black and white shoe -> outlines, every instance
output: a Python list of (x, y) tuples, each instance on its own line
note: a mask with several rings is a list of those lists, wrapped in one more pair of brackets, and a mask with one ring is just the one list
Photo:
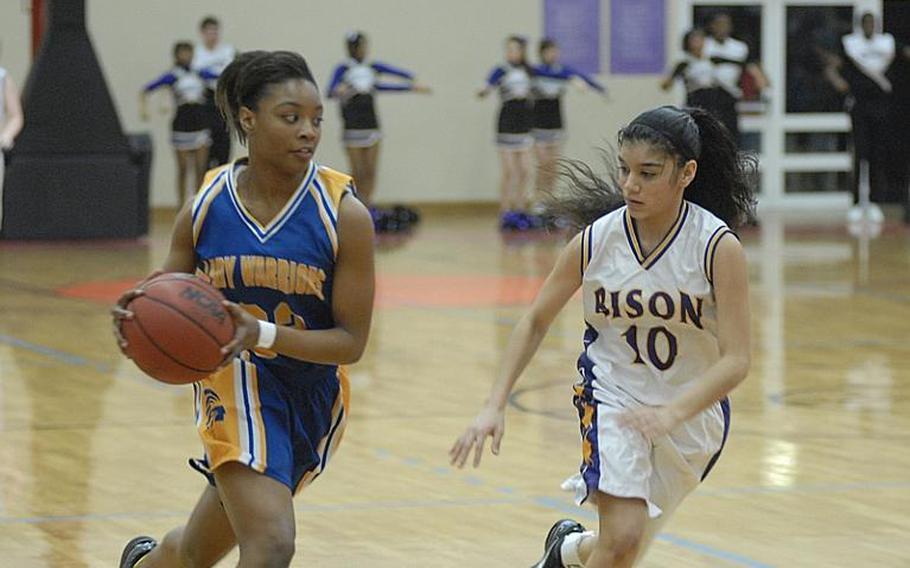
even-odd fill
[(585, 527), (576, 521), (569, 519), (562, 519), (554, 524), (549, 531), (545, 540), (544, 555), (532, 568), (564, 568), (561, 553), (561, 548), (564, 540), (569, 534), (585, 532)]
[(157, 546), (157, 541), (149, 536), (140, 536), (133, 539), (127, 543), (121, 556), (119, 568), (133, 568), (139, 560), (143, 558)]

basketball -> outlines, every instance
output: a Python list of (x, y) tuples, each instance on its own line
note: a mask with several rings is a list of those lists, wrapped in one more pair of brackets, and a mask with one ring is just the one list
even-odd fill
[(190, 274), (170, 273), (155, 277), (142, 285), (144, 294), (132, 300), (127, 307), (135, 316), (129, 320), (123, 320), (121, 326), (122, 334), (129, 344), (125, 351), (141, 370), (160, 381), (171, 384), (183, 384), (195, 382), (209, 375), (219, 368), (224, 359), (221, 348), (233, 338), (235, 331), (233, 320), (223, 305), (224, 297), (217, 289)]

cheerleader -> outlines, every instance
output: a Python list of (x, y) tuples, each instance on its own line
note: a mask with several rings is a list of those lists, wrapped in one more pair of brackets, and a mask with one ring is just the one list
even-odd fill
[[(372, 205), (375, 188), (377, 167), (381, 135), (373, 94), (382, 91), (408, 91), (425, 94), (430, 92), (429, 88), (416, 82), (412, 72), (375, 61), (367, 61), (368, 51), (367, 37), (361, 32), (351, 32), (345, 37), (349, 59), (335, 67), (328, 89), (328, 97), (339, 99), (344, 127), (343, 142), (348, 155), (351, 173), (356, 182), (360, 199), (368, 205)], [(390, 228), (383, 221), (384, 217), (377, 209), (371, 208), (378, 229)], [(396, 78), (394, 82), (381, 81), (382, 74)], [(398, 229), (407, 224), (407, 219), (402, 216), (402, 223), (393, 228)], [(410, 219), (416, 221), (416, 215), (407, 215)]]
[(607, 92), (605, 87), (589, 76), (566, 65), (560, 64), (560, 49), (553, 39), (545, 39), (540, 42), (539, 51), (541, 63), (535, 67), (532, 81), (533, 111), (532, 135), (534, 140), (534, 148), (538, 166), (536, 184), (536, 190), (546, 192), (552, 191), (555, 180), (557, 161), (560, 157), (565, 137), (561, 100), (570, 81), (606, 96)]
[(500, 211), (500, 228), (504, 230), (524, 230), (530, 228), (531, 219), (526, 211), (528, 205), (526, 190), (531, 168), (531, 149), (533, 142), (531, 135), (532, 118), (530, 100), (533, 71), (526, 61), (527, 40), (519, 36), (511, 36), (506, 40), (505, 53), (506, 63), (496, 67), (489, 73), (486, 86), (477, 93), (480, 98), (488, 96), (493, 89), (498, 89), (501, 100), (501, 106), (499, 111), (496, 142), (501, 164), (500, 192), (501, 196)]
[(194, 187), (199, 187), (202, 183), (207, 166), (211, 135), (209, 127), (209, 115), (205, 106), (205, 80), (217, 79), (217, 75), (205, 69), (196, 71), (191, 69), (194, 50), (192, 44), (185, 42), (177, 42), (174, 47), (174, 67), (144, 87), (140, 97), (140, 112), (143, 120), (149, 120), (147, 100), (148, 94), (162, 87), (168, 86), (173, 94), (176, 110), (172, 125), (172, 144), (176, 151), (178, 168), (177, 175), (177, 186), (178, 204), (182, 205), (185, 200), (186, 176), (191, 166), (194, 170)]

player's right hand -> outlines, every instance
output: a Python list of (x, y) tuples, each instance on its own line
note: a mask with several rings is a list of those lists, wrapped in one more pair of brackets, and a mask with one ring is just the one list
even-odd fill
[(456, 441), (449, 452), (450, 464), (462, 469), (470, 454), (472, 449), (474, 449), (473, 467), (479, 467), (485, 442), (488, 436), (492, 437), (491, 451), (495, 455), (499, 454), (501, 441), (504, 434), (505, 420), (505, 410), (488, 404), (483, 408), (474, 421)]
[(125, 291), (118, 299), (114, 307), (110, 310), (113, 320), (113, 333), (120, 349), (124, 355), (129, 356), (125, 350), (128, 344), (121, 331), (121, 321), (133, 319), (133, 312), (127, 309), (128, 304), (137, 297), (144, 294), (142, 287), (145, 282), (164, 273), (162, 270), (155, 270), (143, 280), (137, 284), (135, 288)]

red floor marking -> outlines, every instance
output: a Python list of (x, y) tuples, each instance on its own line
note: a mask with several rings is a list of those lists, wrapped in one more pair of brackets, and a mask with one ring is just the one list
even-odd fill
[(415, 307), (488, 307), (526, 305), (532, 301), (541, 287), (543, 279), (538, 277), (483, 275), (458, 275), (446, 276), (386, 275), (379, 278), (377, 284), (377, 306), (382, 308), (406, 306)]
[(134, 278), (136, 279), (109, 281), (99, 281), (78, 283), (60, 288), (56, 290), (58, 294), (65, 297), (89, 300), (105, 304), (113, 304), (123, 292), (134, 287), (142, 278)]
[[(536, 277), (484, 275), (455, 275), (451, 276), (433, 275), (380, 275), (377, 280), (376, 308), (412, 307), (490, 307), (527, 305), (534, 299), (542, 284), (544, 278)], [(82, 282), (59, 288), (55, 291), (61, 296), (98, 302), (104, 304), (112, 304), (123, 292), (136, 284), (141, 278), (124, 280)]]

